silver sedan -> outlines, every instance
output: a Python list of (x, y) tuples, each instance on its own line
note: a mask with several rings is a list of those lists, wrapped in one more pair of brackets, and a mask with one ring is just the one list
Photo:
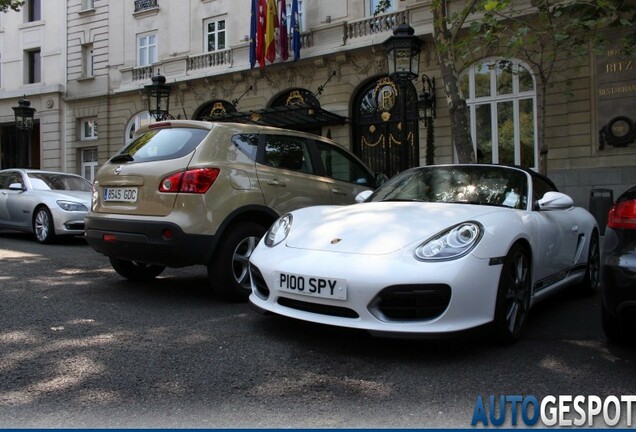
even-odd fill
[(8, 229), (34, 233), (36, 240), (41, 243), (53, 243), (57, 235), (84, 235), (84, 220), (91, 202), (92, 185), (89, 181), (78, 175), (29, 169), (8, 169), (0, 171), (0, 229)]

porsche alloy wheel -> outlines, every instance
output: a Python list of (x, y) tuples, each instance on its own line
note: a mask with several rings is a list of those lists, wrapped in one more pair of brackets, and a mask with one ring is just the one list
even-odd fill
[(590, 239), (590, 243), (588, 253), (588, 257), (585, 275), (583, 280), (578, 287), (578, 292), (582, 295), (591, 295), (595, 293), (600, 283), (600, 270), (601, 266), (600, 261), (600, 250), (598, 233), (594, 231)]
[(527, 322), (530, 304), (531, 282), (530, 263), (527, 251), (517, 243), (512, 248), (505, 259), (500, 278), (498, 289), (495, 316), (495, 339), (502, 344), (509, 344), (515, 342), (522, 334)]
[(117, 273), (127, 279), (135, 281), (145, 281), (153, 279), (161, 273), (165, 268), (165, 266), (142, 263), (128, 260), (120, 259), (111, 257), (110, 260), (111, 265)]
[(33, 222), (33, 229), (37, 242), (45, 244), (52, 243), (55, 238), (55, 230), (52, 216), (48, 208), (43, 206), (37, 209)]
[(251, 281), (249, 271), (249, 259), (256, 246), (264, 234), (266, 230), (262, 225), (251, 222), (243, 222), (230, 228), (229, 232), (222, 240), (217, 253), (212, 262), (208, 267), (208, 275), (211, 285), (218, 296), (226, 301), (243, 302), (247, 300), (251, 291)]

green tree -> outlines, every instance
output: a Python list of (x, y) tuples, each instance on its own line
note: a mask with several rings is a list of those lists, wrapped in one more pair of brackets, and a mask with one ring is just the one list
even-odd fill
[(24, 4), (24, 1), (18, 0), (0, 0), (0, 9), (2, 12), (6, 12), (10, 9), (15, 11), (19, 11)]
[(468, 111), (465, 96), (460, 87), (459, 72), (464, 65), (464, 61), (470, 52), (470, 48), (464, 35), (464, 27), (467, 20), (477, 9), (485, 4), (484, 0), (467, 0), (461, 8), (454, 12), (450, 12), (450, 0), (432, 0), (430, 5), (433, 16), (433, 37), (438, 59), (450, 116), (451, 132), (451, 138), (455, 148), (459, 162), (472, 163), (476, 161), (469, 126)]
[[(471, 23), (471, 34), (480, 35), (481, 39), (490, 50), (505, 56), (518, 57), (529, 63), (538, 79), (538, 109), (539, 171), (545, 174), (547, 170), (547, 160), (548, 148), (546, 140), (546, 96), (548, 91), (567, 68), (580, 64), (589, 58), (590, 47), (598, 49), (603, 47), (605, 30), (615, 28), (634, 28), (634, 0), (533, 0), (532, 9), (519, 10), (520, 3), (509, 0), (486, 0), (477, 11), (484, 13), (482, 18)], [(631, 38), (625, 38), (623, 49), (634, 49), (633, 33)]]

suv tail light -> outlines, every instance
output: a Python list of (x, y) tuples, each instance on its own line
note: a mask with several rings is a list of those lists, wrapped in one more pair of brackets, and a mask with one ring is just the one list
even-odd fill
[(615, 203), (609, 211), (608, 222), (608, 227), (622, 229), (636, 229), (636, 200), (635, 199)]
[(166, 177), (160, 182), (159, 189), (160, 192), (173, 192), (205, 194), (215, 181), (220, 173), (220, 169), (216, 168), (203, 168), (201, 169), (195, 169), (176, 173)]

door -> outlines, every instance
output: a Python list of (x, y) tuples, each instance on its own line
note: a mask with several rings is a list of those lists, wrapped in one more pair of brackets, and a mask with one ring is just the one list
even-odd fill
[(354, 136), (353, 151), (372, 171), (385, 174), (389, 178), (406, 168), (419, 166), (419, 131), (417, 107), (417, 91), (412, 83), (406, 83), (402, 86), (398, 86), (388, 77), (381, 77), (366, 84), (356, 95), (353, 106)]
[(336, 205), (345, 205), (355, 203), (355, 198), (360, 192), (370, 189), (374, 187), (374, 179), (370, 172), (357, 160), (354, 157), (343, 150), (331, 144), (320, 141), (314, 141), (315, 148), (322, 171), (331, 191), (332, 197), (332, 203)]
[[(567, 209), (537, 210), (533, 212), (537, 219), (540, 242), (539, 252), (541, 253), (536, 274), (538, 280), (544, 280), (546, 285), (557, 282), (566, 276), (565, 271), (571, 267), (574, 263), (579, 233), (576, 218), (572, 208)], [(533, 201), (535, 202), (542, 198), (546, 192), (557, 190), (539, 177), (533, 177)]]
[(326, 205), (331, 204), (331, 191), (326, 183), (320, 176), (316, 175), (316, 168), (313, 163), (307, 141), (305, 138), (288, 135), (278, 135), (262, 134), (257, 159), (257, 177), (267, 205), (281, 215), (287, 212), (300, 208), (315, 205)]
[[(25, 181), (19, 171), (10, 171), (8, 176), (3, 181), (3, 187), (0, 191), (0, 222), (9, 227), (28, 227), (30, 224), (30, 219), (31, 215), (29, 207), (29, 200), (26, 191)], [(10, 189), (10, 185), (20, 185), (21, 189)]]

